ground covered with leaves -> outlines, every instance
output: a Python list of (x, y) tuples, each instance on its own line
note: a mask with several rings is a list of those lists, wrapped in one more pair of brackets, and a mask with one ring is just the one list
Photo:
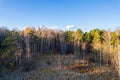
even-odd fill
[(113, 71), (110, 67), (101, 66), (101, 67), (94, 63), (90, 63), (89, 65), (81, 65), (77, 63), (73, 55), (72, 54), (70, 55), (54, 55), (38, 56), (34, 58), (35, 65), (34, 63), (35, 68), (31, 70), (27, 71), (22, 71), (18, 69), (13, 71), (12, 72), (4, 68), (2, 70), (2, 74), (0, 78), (0, 80), (120, 80)]

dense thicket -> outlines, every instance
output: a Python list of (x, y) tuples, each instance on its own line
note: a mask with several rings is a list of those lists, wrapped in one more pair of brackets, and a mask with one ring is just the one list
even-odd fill
[(86, 54), (92, 54), (93, 60), (94, 58), (95, 63), (98, 63), (100, 66), (104, 64), (105, 65), (107, 66), (112, 65), (112, 68), (113, 66), (120, 75), (119, 69), (120, 71), (120, 57), (119, 59), (120, 51), (120, 31), (118, 28), (116, 31), (112, 32), (108, 30), (104, 30), (94, 29), (89, 32), (85, 32), (85, 34), (82, 30), (78, 29), (77, 31), (73, 31), (67, 30), (68, 31), (57, 30), (47, 29), (46, 27), (38, 28), (38, 30), (29, 27), (21, 31), (17, 30), (9, 30), (4, 27), (2, 28), (0, 28), (0, 66), (4, 66), (10, 69), (20, 68), (23, 67), (25, 63), (31, 61), (32, 57), (33, 57), (39, 54), (41, 55), (48, 54), (67, 54), (71, 53), (75, 55), (76, 59), (82, 59), (86, 58)]

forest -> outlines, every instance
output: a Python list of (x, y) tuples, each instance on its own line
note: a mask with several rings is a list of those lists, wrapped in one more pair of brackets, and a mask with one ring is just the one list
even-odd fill
[(37, 29), (33, 27), (26, 27), (25, 29), (21, 30), (9, 30), (5, 27), (0, 27), (0, 80), (120, 80), (120, 30), (119, 28), (114, 31), (106, 30), (95, 29), (91, 30), (88, 32), (84, 32), (80, 29), (75, 30), (77, 31), (67, 30), (66, 31), (60, 30), (48, 29), (48, 28), (44, 26)]

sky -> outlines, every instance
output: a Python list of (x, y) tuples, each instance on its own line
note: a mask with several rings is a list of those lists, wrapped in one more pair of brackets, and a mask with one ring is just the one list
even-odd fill
[(16, 29), (16, 28), (20, 29), (24, 29), (26, 27), (35, 27), (37, 28), (44, 25), (45, 26), (49, 27), (47, 28), (58, 29), (67, 30), (72, 29), (70, 30), (75, 30), (79, 28), (83, 30), (84, 31), (88, 31), (95, 28), (104, 29), (115, 29), (119, 27), (120, 25), (120, 0), (0, 0), (0, 26), (5, 26), (9, 29)]

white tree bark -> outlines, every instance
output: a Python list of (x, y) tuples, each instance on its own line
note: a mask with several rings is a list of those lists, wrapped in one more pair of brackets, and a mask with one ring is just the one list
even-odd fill
[(118, 61), (118, 73), (120, 77), (120, 50), (119, 52), (120, 48), (120, 44), (118, 44), (118, 57), (117, 55)]
[(29, 40), (29, 36), (26, 36), (26, 46), (27, 58), (29, 61), (30, 53), (30, 47)]

